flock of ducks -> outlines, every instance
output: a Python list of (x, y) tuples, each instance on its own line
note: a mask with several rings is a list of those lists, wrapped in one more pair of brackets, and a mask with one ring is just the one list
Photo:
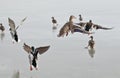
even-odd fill
[[(37, 66), (37, 62), (36, 62), (38, 58), (39, 57), (37, 57), (39, 52), (40, 56), (42, 54), (48, 50), (50, 46), (48, 45), (49, 46), (44, 46), (36, 48), (34, 46), (30, 46), (25, 43), (23, 44), (23, 48), (28, 54), (28, 55), (30, 66), (30, 70), (33, 70), (33, 66), (36, 70), (38, 69)], [(20, 42), (20, 40), (17, 33), (17, 29), (21, 26), (26, 19), (28, 17), (24, 17), (26, 18), (22, 19), (21, 23), (19, 24), (21, 25), (15, 26), (15, 22), (10, 18), (8, 18), (9, 28), (10, 26), (9, 30), (12, 38), (12, 42), (15, 43), (16, 41), (16, 43)], [(2, 34), (5, 30), (5, 27), (1, 24), (0, 25), (0, 29), (2, 32)]]
[[(64, 24), (60, 29), (58, 34), (57, 37), (61, 37), (68, 36), (68, 35), (71, 31), (72, 34), (76, 32), (87, 34), (89, 35), (95, 33), (90, 31), (93, 29), (93, 28), (97, 30), (100, 29), (109, 30), (114, 28), (109, 28), (101, 26), (97, 24), (92, 23), (92, 20), (89, 20), (89, 22), (83, 22), (82, 23), (83, 19), (81, 15), (79, 15), (79, 21), (81, 22), (77, 23), (75, 23), (74, 24), (73, 19), (76, 19), (76, 17), (72, 15), (69, 17), (69, 21)], [(25, 43), (23, 44), (23, 48), (28, 54), (29, 62), (30, 66), (30, 70), (33, 70), (33, 66), (36, 70), (38, 69), (37, 66), (37, 62), (36, 62), (38, 58), (39, 57), (37, 57), (39, 53), (40, 55), (46, 52), (50, 47), (50, 45), (45, 46), (36, 48), (34, 46), (30, 46)], [(10, 26), (9, 30), (12, 38), (13, 41), (14, 39), (13, 43), (18, 42), (20, 42), (19, 39), (17, 32), (17, 30), (19, 27), (20, 26), (21, 26), (26, 19), (27, 18), (26, 16), (16, 28), (15, 23), (11, 18), (8, 18), (9, 28)], [(90, 36), (91, 39), (88, 41), (88, 46), (84, 48), (86, 48), (90, 47), (93, 51), (95, 42), (93, 39), (93, 36)], [(57, 20), (53, 17), (51, 17), (53, 25), (53, 29), (56, 29), (58, 25)], [(3, 33), (5, 31), (5, 27), (1, 24), (3, 23), (0, 23), (0, 29)]]
[[(91, 34), (94, 34), (94, 32), (92, 32), (93, 29), (98, 30), (98, 29), (109, 30), (113, 29), (113, 27), (110, 28), (101, 26), (102, 25), (95, 24), (91, 21), (93, 20), (89, 20), (89, 22), (83, 22), (83, 19), (80, 13), (79, 17), (79, 21), (81, 22), (77, 23), (75, 23), (74, 24), (73, 19), (76, 19), (76, 17), (72, 15), (69, 17), (69, 21), (64, 24), (63, 27), (61, 27), (60, 31), (59, 29), (59, 34), (56, 36), (61, 37), (68, 36), (68, 35), (71, 31), (72, 34), (76, 32), (77, 32), (90, 35)], [(90, 36), (90, 40), (88, 42), (88, 46), (84, 48), (88, 49), (90, 55), (92, 58), (95, 52), (94, 48), (95, 42), (92, 35)], [(58, 21), (54, 19), (56, 18), (52, 17), (53, 28), (57, 23), (58, 26), (57, 22)]]

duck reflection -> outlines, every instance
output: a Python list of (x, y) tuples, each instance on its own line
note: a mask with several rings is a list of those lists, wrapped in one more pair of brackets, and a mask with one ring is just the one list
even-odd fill
[(55, 26), (54, 27), (53, 25), (52, 30), (54, 33), (57, 29), (57, 27)]
[(0, 39), (3, 40), (5, 36), (5, 34), (6, 33), (2, 32), (0, 34)]
[(92, 58), (93, 58), (95, 53), (95, 49), (93, 48), (89, 48), (91, 49), (88, 49), (89, 54), (91, 57)]
[(15, 70), (12, 76), (12, 78), (20, 78), (20, 73), (18, 69), (16, 72)]

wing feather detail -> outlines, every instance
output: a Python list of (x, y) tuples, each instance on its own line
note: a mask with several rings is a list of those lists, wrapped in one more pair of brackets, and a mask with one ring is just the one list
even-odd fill
[(15, 25), (14, 21), (10, 18), (8, 18), (9, 25), (12, 31), (16, 30), (15, 29)]
[(36, 51), (40, 52), (39, 53), (39, 54), (43, 54), (44, 53), (48, 50), (50, 46), (43, 46), (45, 47), (40, 47), (36, 48)]
[(31, 47), (24, 43), (23, 48), (27, 53), (33, 52), (32, 51)]

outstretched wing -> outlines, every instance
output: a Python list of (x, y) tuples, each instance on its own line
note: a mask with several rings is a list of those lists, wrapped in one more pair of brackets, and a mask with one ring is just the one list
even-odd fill
[(23, 48), (25, 51), (29, 53), (32, 52), (32, 48), (31, 50), (30, 46), (28, 46), (28, 45), (24, 43)]
[(74, 23), (82, 27), (84, 27), (87, 22), (82, 22), (78, 23)]
[(20, 25), (24, 24), (23, 23), (27, 18), (26, 16), (23, 20), (22, 18)]
[(15, 24), (13, 20), (9, 18), (8, 19), (9, 25), (12, 31), (16, 30), (15, 29)]
[(26, 16), (25, 18), (21, 20), (20, 25), (19, 24), (16, 28), (16, 31), (19, 27), (19, 25), (20, 27), (27, 18)]
[(69, 22), (67, 22), (60, 30), (58, 36), (58, 37), (65, 36), (63, 35), (68, 34), (69, 30), (70, 32)]
[(50, 46), (43, 46), (45, 47), (40, 47), (36, 48), (36, 52), (37, 51), (40, 53), (38, 54), (42, 54), (48, 50)]
[(93, 27), (97, 29), (109, 30), (113, 29), (113, 27), (110, 28), (101, 26), (96, 24), (94, 24)]
[(95, 32), (89, 32), (83, 29), (82, 28), (82, 27), (74, 25), (73, 26), (73, 31), (72, 29), (73, 33), (77, 32), (86, 34), (90, 35), (88, 34), (93, 34)]

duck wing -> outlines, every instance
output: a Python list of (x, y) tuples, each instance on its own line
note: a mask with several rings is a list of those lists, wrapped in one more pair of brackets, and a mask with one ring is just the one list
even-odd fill
[(24, 43), (23, 48), (27, 53), (33, 52), (32, 51), (31, 47)]
[(109, 30), (113, 29), (113, 27), (110, 28), (101, 26), (101, 25), (94, 24), (94, 27), (97, 29)]
[(73, 33), (76, 32), (87, 34), (93, 34), (93, 32), (89, 32), (85, 30), (78, 26), (75, 26), (74, 24)]
[(65, 23), (64, 25), (60, 30), (58, 36), (59, 37), (63, 36), (70, 31), (70, 29), (69, 22)]
[(39, 47), (35, 49), (35, 50), (39, 52), (40, 55), (44, 53), (48, 50), (50, 46), (45, 46), (43, 47)]
[(26, 17), (22, 19), (20, 24), (22, 25), (22, 23), (28, 18)]
[(75, 23), (75, 24), (80, 26), (83, 27), (84, 27), (87, 22), (81, 22), (79, 23)]
[(14, 21), (10, 18), (8, 18), (9, 25), (12, 31), (15, 31), (15, 25)]
[(19, 27), (20, 26), (24, 23), (23, 22), (28, 18), (26, 17), (22, 19), (20, 23), (21, 24), (17, 26), (16, 29), (16, 31)]

